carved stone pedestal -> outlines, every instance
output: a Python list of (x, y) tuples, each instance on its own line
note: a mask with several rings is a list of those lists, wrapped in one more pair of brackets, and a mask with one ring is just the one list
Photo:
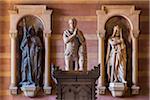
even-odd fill
[(11, 94), (13, 95), (17, 95), (18, 93), (18, 87), (10, 86), (9, 89)]
[(37, 93), (39, 90), (39, 88), (34, 86), (24, 86), (22, 87), (21, 88), (21, 89), (24, 93), (25, 96), (30, 97), (35, 97)]
[(97, 87), (99, 95), (100, 94), (105, 94), (106, 90), (106, 87), (104, 86), (100, 87)]
[(118, 97), (123, 96), (123, 95), (125, 91), (126, 86), (125, 85), (124, 83), (110, 83), (109, 86), (109, 90), (110, 90), (113, 97)]
[(96, 100), (96, 96), (95, 98), (96, 93), (95, 82), (98, 78), (100, 74), (100, 70), (99, 67), (95, 67), (94, 70), (87, 72), (82, 72), (70, 71), (72, 72), (67, 71), (63, 71), (58, 69), (54, 71), (54, 76), (57, 80), (57, 100)]
[(138, 86), (133, 86), (131, 87), (132, 93), (132, 95), (136, 95), (139, 94), (140, 87)]
[(44, 91), (44, 93), (48, 95), (52, 93), (51, 92), (52, 87), (48, 86), (50, 87), (43, 87)]

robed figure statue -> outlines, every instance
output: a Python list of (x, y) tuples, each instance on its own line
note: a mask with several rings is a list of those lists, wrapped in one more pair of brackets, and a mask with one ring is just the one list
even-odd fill
[(23, 37), (21, 43), (20, 48), (22, 52), (21, 67), (21, 80), (20, 85), (22, 86), (26, 86), (31, 85), (38, 86), (42, 85), (40, 83), (41, 79), (40, 79), (42, 75), (41, 63), (42, 59), (42, 43), (40, 39), (35, 31), (35, 28), (33, 26), (29, 26), (28, 29), (25, 22), (25, 19), (23, 19)]
[(112, 84), (112, 82), (117, 82), (126, 83), (125, 79), (126, 77), (126, 59), (127, 61), (126, 54), (126, 46), (123, 39), (122, 34), (122, 30), (117, 24), (115, 27), (114, 25), (113, 32), (112, 36), (108, 39), (107, 55), (106, 56), (107, 72), (108, 78)]

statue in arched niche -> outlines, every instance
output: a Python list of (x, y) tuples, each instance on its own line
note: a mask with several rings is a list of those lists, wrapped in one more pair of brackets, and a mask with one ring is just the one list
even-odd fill
[(71, 20), (70, 18), (68, 22), (69, 26), (69, 29), (65, 30), (63, 34), (63, 38), (65, 47), (65, 54), (64, 52), (65, 58), (65, 65), (66, 63), (65, 70), (69, 71), (67, 70), (73, 70), (86, 71), (87, 69), (87, 54), (86, 41), (84, 36), (82, 32), (78, 29), (77, 28), (77, 20), (75, 18), (71, 18)]
[(126, 75), (126, 60), (127, 62), (126, 53), (126, 46), (123, 39), (122, 34), (122, 30), (117, 24), (115, 27), (114, 25), (113, 32), (112, 36), (108, 39), (108, 44), (106, 57), (107, 71), (108, 79), (111, 83), (116, 82), (126, 83), (125, 79)]
[(42, 73), (41, 65), (42, 57), (42, 50), (43, 48), (42, 43), (40, 39), (35, 31), (35, 28), (33, 26), (29, 26), (28, 29), (25, 22), (25, 19), (23, 19), (23, 37), (21, 43), (20, 48), (22, 52), (21, 67), (21, 80), (20, 85), (25, 86), (31, 85), (36, 86), (40, 86), (40, 84), (41, 78), (40, 80)]

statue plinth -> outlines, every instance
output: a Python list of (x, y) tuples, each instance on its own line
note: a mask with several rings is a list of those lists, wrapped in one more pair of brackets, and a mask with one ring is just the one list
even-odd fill
[(13, 95), (17, 95), (18, 93), (18, 87), (14, 86), (10, 86), (9, 89), (11, 94)]
[(104, 86), (98, 86), (97, 89), (98, 89), (98, 93), (101, 95), (105, 94), (106, 92), (106, 87)]
[(22, 86), (21, 89), (24, 93), (25, 96), (30, 97), (35, 97), (37, 93), (39, 90), (39, 88), (35, 86)]
[(90, 71), (73, 71), (75, 72), (71, 71), (72, 72), (68, 71), (63, 71), (59, 69), (54, 70), (54, 77), (56, 78), (57, 82), (57, 100), (94, 100), (96, 99), (95, 95), (96, 97), (96, 85), (95, 83), (98, 78), (100, 74), (100, 67), (98, 66), (99, 67), (94, 67), (94, 69)]
[(113, 97), (118, 97), (123, 96), (125, 91), (126, 87), (124, 83), (110, 83), (109, 86), (109, 90), (110, 90)]
[(48, 86), (44, 86), (43, 89), (44, 89), (44, 93), (48, 95), (52, 93), (51, 92), (52, 87)]
[(135, 86), (135, 85), (131, 87), (132, 91), (132, 94), (135, 95), (139, 94), (140, 88), (139, 86)]

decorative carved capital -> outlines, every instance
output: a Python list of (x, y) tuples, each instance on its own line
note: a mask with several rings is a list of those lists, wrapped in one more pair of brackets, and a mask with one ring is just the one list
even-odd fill
[(97, 16), (106, 14), (107, 12), (104, 10), (96, 10), (96, 12)]
[(104, 38), (105, 37), (105, 33), (103, 32), (104, 33), (97, 32), (98, 39), (99, 38)]
[(52, 10), (48, 10), (44, 12), (46, 13), (44, 14), (50, 14), (51, 15), (53, 11)]
[(135, 32), (131, 32), (131, 37), (135, 39), (136, 38), (138, 38), (140, 31), (139, 30)]
[(133, 33), (134, 38), (138, 38), (139, 34), (140, 33)]
[(51, 33), (44, 33), (44, 38), (47, 38), (51, 37)]
[(132, 12), (132, 14), (137, 15), (138, 15), (142, 12), (140, 10), (136, 10)]
[(14, 32), (15, 33), (10, 33), (10, 37), (12, 38), (16, 38), (17, 36), (17, 31), (16, 33)]
[(17, 14), (18, 12), (18, 10), (16, 9), (12, 10), (7, 11), (11, 14)]

